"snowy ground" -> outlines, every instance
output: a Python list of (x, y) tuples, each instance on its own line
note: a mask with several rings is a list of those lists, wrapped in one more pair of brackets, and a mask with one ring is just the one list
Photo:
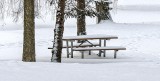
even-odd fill
[[(0, 43), (0, 71), (0, 81), (31, 81), (29, 80), (38, 81), (94, 81), (107, 81), (105, 80), (114, 81), (159, 81), (160, 79), (159, 75), (160, 67), (160, 50), (158, 50), (160, 43), (159, 44), (160, 38), (159, 25), (155, 25), (133, 24), (116, 24), (109, 21), (105, 21), (107, 22), (98, 25), (92, 24), (87, 26), (87, 34), (103, 34), (118, 35), (119, 39), (108, 41), (108, 45), (121, 45), (126, 47), (128, 49), (125, 51), (118, 51), (118, 59), (113, 59), (113, 52), (107, 52), (107, 57), (105, 58), (94, 55), (90, 56), (86, 54), (85, 59), (80, 59), (80, 53), (76, 52), (75, 58), (71, 59), (66, 58), (66, 50), (63, 50), (63, 59), (62, 64), (58, 64), (50, 63), (51, 53), (47, 48), (47, 47), (52, 45), (51, 40), (52, 42), (53, 36), (53, 29), (50, 25), (46, 28), (36, 28), (36, 53), (37, 63), (25, 63), (21, 62), (22, 52), (22, 38), (23, 30), (8, 30), (0, 31), (1, 38)], [(76, 35), (76, 28), (71, 26), (66, 26), (64, 36), (72, 35)]]
[[(0, 81), (159, 81), (160, 79), (159, 75), (160, 67), (160, 51), (159, 49), (160, 45), (159, 40), (160, 42), (160, 25), (156, 23), (159, 22), (160, 16), (155, 17), (155, 15), (158, 11), (155, 12), (151, 10), (146, 11), (132, 10), (127, 7), (129, 9), (118, 9), (116, 14), (112, 13), (113, 19), (115, 23), (109, 21), (105, 21), (100, 24), (95, 24), (95, 19), (87, 19), (87, 34), (99, 34), (116, 35), (120, 38), (108, 41), (107, 42), (108, 45), (117, 45), (124, 46), (128, 49), (125, 51), (119, 51), (118, 54), (117, 59), (113, 59), (113, 52), (111, 51), (107, 52), (107, 57), (98, 57), (96, 54), (98, 52), (92, 52), (93, 53), (90, 57), (86, 52), (85, 59), (80, 59), (80, 52), (75, 52), (74, 59), (66, 58), (66, 49), (63, 50), (63, 54), (62, 63), (60, 64), (50, 63), (51, 54), (51, 50), (46, 49), (52, 45), (54, 24), (53, 21), (48, 20), (43, 24), (39, 24), (43, 21), (38, 21), (36, 25), (36, 53), (37, 63), (25, 63), (21, 61), (22, 55), (23, 32), (21, 22), (16, 24), (6, 24), (11, 21), (5, 21), (6, 25), (0, 27), (0, 38), (1, 36), (0, 43)], [(76, 29), (75, 25), (76, 23), (74, 19), (70, 19), (66, 21), (65, 26), (64, 36), (76, 35)], [(147, 15), (151, 15), (152, 21), (149, 19), (144, 19), (149, 16)], [(123, 5), (125, 0), (120, 0)], [(140, 12), (142, 14), (136, 14)], [(127, 24), (131, 22), (133, 24)], [(134, 1), (132, 0), (126, 0), (129, 1)], [(134, 17), (138, 17), (136, 18), (133, 20)], [(121, 15), (124, 14), (126, 15)]]
[[(160, 15), (160, 1), (156, 0), (152, 1), (153, 0), (118, 0), (117, 6), (115, 6), (111, 12), (113, 14), (111, 14), (113, 18), (114, 22), (119, 23), (156, 23), (156, 24), (160, 22), (160, 18), (159, 13)], [(115, 0), (111, 0), (113, 1)]]

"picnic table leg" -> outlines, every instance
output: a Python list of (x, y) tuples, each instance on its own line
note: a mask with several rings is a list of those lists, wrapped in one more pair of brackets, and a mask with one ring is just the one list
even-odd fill
[(89, 50), (89, 55), (91, 55), (91, 50)]
[(73, 58), (73, 41), (71, 39), (71, 58)]
[(67, 47), (66, 51), (67, 49), (67, 58), (69, 58), (69, 52), (68, 43), (68, 39), (66, 42)]
[[(106, 47), (106, 39), (104, 39), (104, 47)], [(106, 50), (104, 50), (104, 57), (106, 57)]]
[(82, 53), (81, 58), (84, 59), (84, 51), (82, 51)]
[[(101, 48), (101, 39), (99, 39), (99, 44)], [(101, 51), (103, 50), (99, 50), (99, 55), (101, 58)]]
[(118, 50), (114, 50), (114, 59), (116, 59), (117, 53)]
[(89, 51), (89, 55), (91, 55), (91, 51)]

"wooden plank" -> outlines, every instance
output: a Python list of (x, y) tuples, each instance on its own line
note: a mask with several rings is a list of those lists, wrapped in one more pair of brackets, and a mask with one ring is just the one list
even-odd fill
[[(99, 44), (98, 43), (94, 43), (91, 45), (92, 44), (87, 44), (85, 43), (81, 45), (79, 44), (73, 44), (73, 47), (88, 47), (95, 46), (99, 46)], [(68, 47), (64, 45), (63, 48), (64, 48)], [(67, 46), (70, 48), (71, 46), (72, 45)]]
[(117, 46), (108, 46), (106, 47), (93, 47), (79, 48), (73, 48), (73, 51), (83, 51), (96, 50), (126, 50), (126, 48), (125, 47)]
[[(99, 44), (92, 44), (94, 45), (88, 44), (83, 44), (79, 46), (79, 44), (75, 44), (77, 45), (73, 45), (73, 47), (88, 47), (95, 46), (99, 46)], [(63, 46), (63, 48), (67, 48), (67, 46)], [(71, 46), (68, 46), (68, 48), (71, 48)]]
[[(84, 51), (98, 50), (99, 51), (99, 50), (103, 50), (104, 51), (104, 50), (114, 50), (114, 59), (117, 57), (117, 52), (118, 52), (118, 50), (126, 50), (126, 48), (121, 46), (107, 46), (107, 47), (86, 47), (86, 48), (73, 48), (73, 51), (81, 51), (82, 52), (82, 58), (84, 58)], [(105, 54), (105, 53), (104, 53)], [(105, 56), (105, 55), (104, 55)]]
[[(79, 46), (79, 44), (73, 44), (73, 47), (90, 47), (95, 46), (99, 46), (99, 44), (97, 43), (93, 43), (92, 45), (90, 44), (84, 44), (86, 43), (83, 44)], [(48, 47), (48, 49), (53, 49), (53, 47)], [(66, 45), (64, 46), (63, 47), (63, 48), (67, 48), (67, 45)], [(71, 45), (68, 45), (68, 48), (71, 48)]]

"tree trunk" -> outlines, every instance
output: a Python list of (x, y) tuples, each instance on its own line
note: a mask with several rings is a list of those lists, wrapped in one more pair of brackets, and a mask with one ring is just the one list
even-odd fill
[(24, 0), (24, 32), (23, 47), (23, 56), (22, 61), (29, 62), (34, 62), (36, 61), (35, 54), (35, 25), (34, 18), (35, 20), (34, 13), (34, 0)]
[(53, 46), (52, 55), (51, 62), (61, 62), (61, 58), (62, 48), (63, 43), (62, 45), (63, 41), (62, 40), (64, 28), (64, 16), (65, 2), (67, 0), (59, 0), (58, 5), (58, 9), (56, 13), (56, 23), (54, 31), (54, 39)]
[[(101, 13), (102, 9), (102, 5), (99, 4), (101, 3), (97, 1), (95, 2), (96, 6), (96, 11), (99, 13)], [(97, 24), (100, 23), (101, 19), (100, 15), (98, 15), (97, 18)]]
[(96, 7), (96, 11), (99, 13), (97, 17), (97, 24), (100, 23), (101, 20), (105, 20), (109, 19), (110, 16), (109, 13), (110, 8), (109, 7), (110, 2), (96, 1), (95, 0)]
[(85, 0), (77, 0), (77, 9), (78, 7), (77, 13), (77, 17), (78, 15), (77, 20), (77, 33), (78, 37), (80, 35), (86, 35), (86, 29), (85, 25), (86, 27), (85, 18), (85, 13), (84, 15), (85, 11)]

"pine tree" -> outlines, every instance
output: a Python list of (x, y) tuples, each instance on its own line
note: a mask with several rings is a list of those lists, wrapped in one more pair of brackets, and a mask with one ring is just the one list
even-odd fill
[(22, 61), (29, 62), (34, 62), (36, 61), (35, 54), (35, 25), (34, 18), (35, 20), (34, 13), (34, 1), (36, 0), (24, 0), (24, 38), (23, 42), (24, 40), (23, 45), (23, 56)]
[(109, 9), (110, 10), (112, 9), (109, 7), (109, 3), (110, 4), (112, 3), (110, 2), (107, 0), (108, 1), (98, 0), (100, 1), (95, 1), (96, 6), (96, 10), (98, 14), (97, 15), (97, 23), (100, 23), (101, 20), (106, 20), (110, 19)]
[(85, 16), (85, 0), (77, 0), (77, 33), (78, 37), (80, 35), (86, 35), (86, 28), (85, 25), (86, 27)]

